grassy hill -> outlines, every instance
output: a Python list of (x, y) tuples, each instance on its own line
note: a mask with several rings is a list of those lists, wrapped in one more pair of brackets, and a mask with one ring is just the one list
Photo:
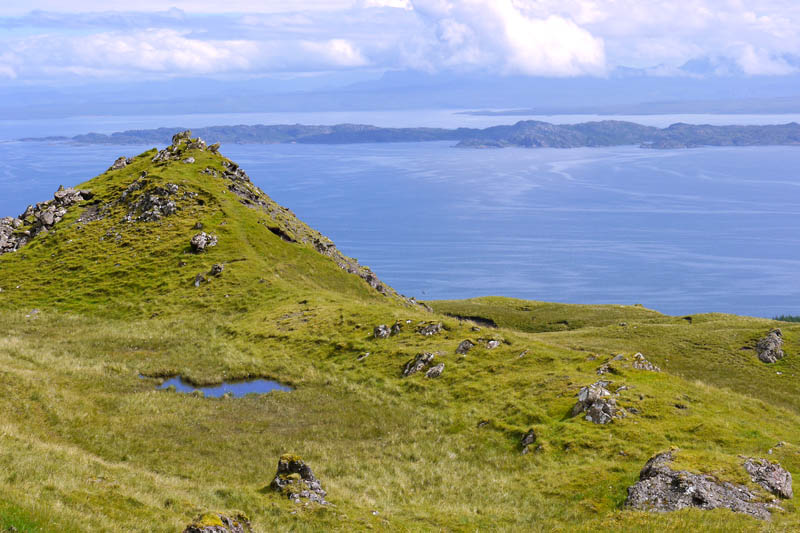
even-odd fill
[[(685, 510), (664, 514), (628, 510), (622, 505), (643, 464), (656, 452), (678, 447), (676, 466), (745, 485), (764, 500), (772, 498), (740, 468), (744, 457), (769, 457), (793, 473), (800, 473), (800, 408), (797, 361), (800, 325), (727, 315), (665, 316), (638, 306), (578, 306), (495, 298), (430, 303), (432, 310), (402, 297), (252, 185), (236, 164), (193, 140), (178, 138), (171, 152), (150, 151), (77, 187), (93, 194), (70, 208), (62, 220), (15, 252), (0, 257), (0, 531), (179, 531), (201, 513), (212, 511), (247, 514), (255, 531), (383, 530), (388, 531), (536, 531), (655, 530), (786, 531), (800, 528), (800, 513), (792, 500), (783, 500), (768, 522), (725, 510)], [(295, 503), (268, 488), (283, 453), (302, 455), (325, 487), (330, 505)], [(294, 390), (239, 398), (210, 398), (155, 388), (166, 377), (178, 374), (198, 384), (261, 376), (292, 386)], [(628, 416), (598, 426), (570, 413), (580, 387), (598, 381), (597, 368), (610, 361), (613, 371), (604, 375)], [(787, 357), (770, 366), (757, 360), (754, 343), (775, 326), (782, 327)], [(442, 377), (402, 376), (403, 365), (423, 351), (446, 365)], [(200, 231), (217, 237), (217, 245), (195, 254), (189, 242)], [(639, 370), (630, 365), (635, 352), (643, 352), (662, 372)], [(403, 330), (387, 339), (374, 338), (373, 327), (398, 323)], [(521, 454), (520, 440), (532, 428), (538, 438), (528, 454)], [(442, 332), (424, 337), (417, 329), (441, 322)], [(464, 339), (476, 344), (466, 355), (455, 353)], [(27, 219), (19, 233), (36, 224)]]

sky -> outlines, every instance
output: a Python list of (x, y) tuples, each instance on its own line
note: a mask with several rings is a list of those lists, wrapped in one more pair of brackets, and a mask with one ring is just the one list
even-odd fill
[[(797, 0), (292, 0), (190, 0), (139, 0), (135, 2), (108, 0), (11, 0), (0, 3), (0, 82), (21, 84), (196, 77), (230, 78), (267, 77), (301, 78), (333, 73), (380, 73), (399, 69), (432, 73), (465, 72), (499, 76), (543, 76), (547, 77), (608, 76), (621, 67), (637, 68), (650, 75), (779, 76), (796, 73), (800, 67), (800, 5)], [(688, 62), (698, 68), (681, 69)]]

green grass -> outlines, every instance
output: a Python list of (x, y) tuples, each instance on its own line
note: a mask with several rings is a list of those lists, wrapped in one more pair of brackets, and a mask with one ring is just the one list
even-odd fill
[[(286, 243), (259, 223), (265, 213), (242, 205), (219, 180), (198, 174), (207, 165), (220, 165), (219, 156), (196, 151), (196, 165), (170, 164), (158, 169), (161, 179), (204, 192), (205, 204), (183, 203), (178, 214), (155, 223), (121, 224), (119, 214), (77, 229), (68, 219), (61, 228), (19, 252), (0, 257), (0, 479), (0, 526), (25, 531), (176, 531), (208, 512), (245, 513), (258, 531), (572, 531), (627, 530), (785, 531), (800, 528), (800, 516), (791, 500), (767, 523), (725, 511), (682, 511), (665, 515), (626, 511), (621, 505), (645, 461), (655, 453), (676, 446), (680, 467), (751, 485), (740, 465), (744, 456), (770, 457), (794, 473), (800, 473), (800, 394), (794, 374), (800, 326), (782, 324), (788, 357), (773, 366), (758, 362), (752, 347), (776, 322), (728, 315), (695, 315), (690, 322), (635, 306), (575, 306), (496, 298), (431, 303), (435, 312), (380, 294), (305, 243)], [(615, 363), (612, 388), (627, 384), (617, 402), (641, 412), (602, 427), (568, 415), (580, 387), (598, 380), (597, 367), (618, 352), (627, 360)], [(293, 385), (295, 391), (217, 400), (155, 389), (162, 376), (180, 374), (200, 384), (258, 375)], [(283, 453), (302, 455), (326, 488), (331, 506), (296, 505), (267, 488)], [(107, 202), (145, 168), (151, 153), (124, 170), (108, 173), (86, 184)], [(442, 378), (400, 377), (402, 365), (421, 351), (433, 351), (446, 366)], [(185, 251), (197, 219), (221, 238), (218, 246), (199, 256)], [(218, 261), (227, 264), (223, 275), (198, 289), (191, 285), (195, 275)], [(403, 322), (404, 332), (383, 341), (371, 337), (374, 325)], [(631, 355), (639, 350), (665, 371), (653, 373), (630, 368)], [(542, 449), (522, 456), (518, 440), (533, 427)], [(441, 320), (446, 331), (429, 338), (415, 333), (417, 323)], [(453, 316), (485, 317), (500, 327), (473, 329), (473, 322)], [(464, 338), (478, 343), (465, 357), (454, 352)], [(112, 227), (123, 236), (119, 241), (100, 240)], [(286, 218), (296, 236), (311, 231)], [(503, 340), (499, 348), (487, 350), (485, 339)]]

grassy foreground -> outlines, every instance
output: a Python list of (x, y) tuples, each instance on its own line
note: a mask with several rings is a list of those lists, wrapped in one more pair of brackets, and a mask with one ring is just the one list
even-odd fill
[[(791, 499), (766, 522), (720, 510), (652, 514), (621, 507), (644, 462), (656, 452), (677, 446), (679, 467), (748, 485), (763, 498), (769, 499), (741, 470), (742, 456), (770, 457), (795, 474), (800, 472), (800, 402), (797, 355), (800, 325), (726, 315), (665, 316), (640, 307), (563, 305), (495, 298), (432, 303), (433, 313), (393, 295), (384, 296), (300, 239), (288, 243), (266, 227), (275, 223), (301, 237), (308, 230), (275, 206), (275, 217), (241, 203), (223, 180), (198, 172), (208, 167), (223, 172), (223, 156), (192, 149), (196, 163), (151, 164), (155, 151), (83, 185), (108, 204), (146, 169), (157, 183), (176, 183), (202, 197), (181, 202), (178, 213), (156, 222), (120, 222), (127, 206), (113, 205), (109, 217), (85, 224), (75, 223), (85, 205), (67, 215), (57, 230), (0, 260), (0, 531), (177, 531), (206, 511), (244, 512), (258, 531), (384, 530), (389, 531), (565, 531), (628, 530), (790, 531), (800, 529), (800, 513)], [(614, 364), (611, 389), (626, 385), (617, 402), (640, 412), (603, 427), (569, 415), (579, 387), (598, 381), (597, 368), (617, 353), (627, 358)], [(164, 377), (179, 374), (201, 384), (251, 376), (267, 377), (295, 387), (294, 391), (219, 400), (154, 389)], [(281, 453), (301, 454), (328, 492), (329, 506), (295, 504), (267, 489)], [(774, 365), (760, 364), (753, 349), (756, 340), (774, 326), (783, 328), (787, 357)], [(403, 364), (421, 351), (435, 352), (446, 369), (440, 379), (400, 375)], [(188, 243), (198, 220), (220, 243), (203, 254), (189, 254)], [(664, 372), (637, 371), (628, 365), (634, 352), (642, 352)], [(401, 321), (404, 331), (387, 339), (372, 338), (373, 326)], [(193, 278), (217, 262), (226, 265), (223, 274), (195, 288)], [(538, 435), (535, 451), (521, 455), (519, 441), (530, 428)], [(417, 334), (417, 325), (442, 321), (445, 331), (429, 338)], [(478, 344), (466, 356), (454, 352), (465, 338)], [(481, 326), (457, 316), (493, 321), (498, 327)], [(496, 349), (486, 349), (486, 340), (502, 341)]]

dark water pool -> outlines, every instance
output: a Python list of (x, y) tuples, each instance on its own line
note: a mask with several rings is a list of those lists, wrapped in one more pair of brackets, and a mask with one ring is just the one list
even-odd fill
[(187, 382), (179, 376), (167, 380), (157, 388), (161, 390), (173, 387), (176, 391), (184, 393), (190, 393), (197, 390), (202, 391), (205, 396), (210, 397), (221, 397), (229, 393), (234, 397), (242, 397), (248, 394), (265, 394), (274, 391), (289, 391), (293, 390), (292, 388), (281, 384), (275, 381), (264, 379), (256, 379), (240, 381), (226, 382), (216, 385), (202, 387), (197, 387)]

